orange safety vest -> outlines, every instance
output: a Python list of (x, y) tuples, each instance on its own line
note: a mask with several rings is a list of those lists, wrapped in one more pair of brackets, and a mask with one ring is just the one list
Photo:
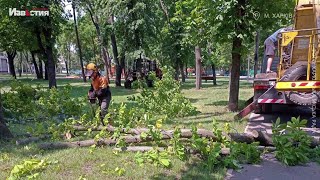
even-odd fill
[(93, 89), (97, 91), (98, 90), (107, 88), (109, 85), (108, 79), (106, 77), (102, 76), (100, 76), (96, 77), (95, 79), (93, 79), (91, 84), (92, 84)]

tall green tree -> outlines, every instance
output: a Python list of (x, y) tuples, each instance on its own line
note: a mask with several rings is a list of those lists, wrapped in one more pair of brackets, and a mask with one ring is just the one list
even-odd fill
[(105, 67), (106, 74), (105, 74), (108, 79), (109, 79), (110, 64), (111, 62), (108, 48), (108, 44), (107, 39), (104, 33), (105, 32), (104, 25), (107, 21), (108, 17), (106, 18), (103, 10), (105, 5), (103, 5), (102, 0), (96, 0), (90, 1), (86, 0), (88, 1), (83, 1), (82, 4), (85, 9), (89, 14), (96, 31), (98, 41), (102, 58), (103, 58)]
[[(10, 73), (14, 78), (16, 78), (16, 74), (14, 64), (14, 60), (16, 56), (18, 51), (22, 50), (23, 44), (23, 38), (24, 32), (26, 29), (20, 27), (18, 22), (16, 21), (11, 21), (11, 20), (8, 16), (7, 12), (9, 12), (2, 9), (1, 13), (0, 26), (0, 49), (5, 51), (7, 55)], [(1, 4), (4, 2), (0, 2)]]
[[(59, 32), (60, 24), (64, 22), (63, 13), (62, 3), (58, 0), (45, 0), (33, 1), (23, 0), (19, 1), (18, 6), (24, 6), (21, 8), (29, 10), (36, 8), (47, 8), (51, 11), (49, 16), (31, 16), (17, 17), (9, 16), (9, 8), (17, 7), (17, 3), (13, 1), (5, 0), (1, 0), (0, 2), (3, 12), (2, 19), (9, 19), (11, 25), (17, 24), (16, 28), (13, 29), (25, 30), (26, 32), (22, 32), (18, 33), (22, 36), (25, 36), (27, 32), (30, 33), (36, 38), (38, 48), (44, 59), (47, 67), (47, 71), (49, 82), (49, 88), (56, 87), (56, 71), (55, 69), (56, 61), (54, 53), (54, 46), (56, 37)], [(23, 39), (18, 43), (21, 44), (25, 43), (29, 40)], [(16, 44), (11, 47), (16, 50), (19, 46)]]
[(138, 1), (136, 0), (122, 1), (110, 0), (107, 4), (109, 15), (112, 15), (116, 18), (113, 24), (114, 32), (117, 38), (117, 45), (119, 50), (120, 64), (124, 64), (123, 59), (129, 60), (133, 60), (144, 56), (148, 57), (153, 56), (152, 49), (150, 49), (150, 42), (157, 42), (156, 36), (160, 26), (160, 24), (157, 24), (159, 17), (157, 16), (159, 11), (157, 1), (153, 0), (142, 0)]
[(202, 60), (202, 56), (201, 49), (206, 48), (208, 42), (210, 42), (212, 38), (212, 33), (215, 27), (213, 23), (214, 11), (214, 6), (215, 2), (208, 0), (201, 0), (197, 1), (189, 0), (184, 1), (180, 0), (176, 2), (176, 6), (177, 10), (175, 14), (175, 19), (180, 19), (183, 23), (185, 31), (183, 41), (186, 47), (192, 45), (194, 48), (195, 59), (196, 69), (196, 89), (200, 89), (201, 85), (201, 74), (202, 66), (201, 68)]
[(100, 58), (101, 56), (100, 49), (100, 45), (99, 45), (95, 27), (92, 22), (90, 16), (87, 12), (85, 15), (78, 18), (79, 30), (79, 35), (82, 43), (83, 55), (83, 59), (85, 63), (93, 62), (97, 64), (104, 64), (104, 61)]
[(73, 22), (69, 21), (63, 26), (62, 27), (61, 32), (58, 37), (57, 40), (58, 52), (59, 54), (63, 59), (66, 67), (67, 75), (69, 75), (69, 66), (71, 59), (71, 53), (72, 55), (71, 49), (75, 44), (75, 39), (72, 37), (75, 37), (74, 33), (74, 29), (72, 28), (73, 24)]
[[(278, 26), (278, 27), (286, 23), (283, 22), (289, 22), (292, 20), (264, 18), (266, 13), (275, 14), (280, 12), (285, 13), (292, 12), (294, 8), (294, 2), (290, 1), (282, 0), (275, 3), (271, 1), (253, 0), (218, 0), (214, 2), (215, 22), (216, 32), (214, 36), (216, 42), (232, 42), (232, 55), (230, 80), (229, 95), (229, 102), (228, 106), (231, 111), (238, 110), (239, 88), (240, 70), (241, 60), (245, 52), (244, 44), (253, 42), (254, 36), (254, 32), (258, 29), (273, 29)], [(256, 14), (260, 14), (259, 18)]]

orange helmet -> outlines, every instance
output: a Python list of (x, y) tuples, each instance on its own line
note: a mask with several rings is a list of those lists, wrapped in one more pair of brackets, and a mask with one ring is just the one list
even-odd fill
[(95, 72), (98, 72), (98, 70), (97, 66), (93, 63), (89, 63), (86, 67), (86, 76), (89, 77)]

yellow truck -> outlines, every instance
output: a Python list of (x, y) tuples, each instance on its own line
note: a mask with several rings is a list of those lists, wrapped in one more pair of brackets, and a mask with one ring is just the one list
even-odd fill
[[(241, 119), (254, 110), (257, 113), (267, 113), (271, 112), (272, 106), (275, 104), (290, 105), (311, 106), (315, 112), (317, 107), (319, 108), (320, 100), (320, 0), (297, 0), (293, 18), (294, 18), (293, 30), (284, 32), (281, 35), (278, 44), (279, 63), (278, 63), (276, 73), (267, 74), (263, 73), (257, 74), (254, 80), (253, 86), (254, 88), (254, 96), (250, 104), (239, 113), (236, 117)], [(318, 118), (320, 115), (318, 112)]]

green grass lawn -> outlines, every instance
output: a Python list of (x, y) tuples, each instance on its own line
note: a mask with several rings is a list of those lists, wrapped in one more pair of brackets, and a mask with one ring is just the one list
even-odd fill
[[(223, 179), (226, 169), (218, 169), (211, 171), (207, 171), (203, 164), (195, 159), (190, 159), (187, 163), (174, 158), (172, 160), (173, 168), (167, 169), (160, 167), (156, 167), (151, 164), (146, 164), (140, 168), (134, 161), (134, 153), (124, 153), (114, 154), (111, 147), (105, 148), (97, 148), (90, 154), (90, 148), (68, 149), (63, 150), (43, 151), (36, 148), (36, 144), (32, 144), (24, 147), (14, 145), (14, 141), (11, 142), (0, 143), (0, 179), (5, 179), (9, 174), (14, 165), (22, 162), (22, 160), (33, 158), (56, 160), (59, 162), (49, 166), (40, 173), (40, 179), (78, 179), (81, 177), (88, 179), (186, 179)], [(235, 131), (243, 132), (247, 121), (236, 122), (232, 119), (235, 114), (227, 110), (228, 94), (228, 78), (222, 77), (218, 79), (218, 85), (213, 87), (212, 82), (205, 83), (203, 80), (202, 90), (195, 90), (195, 83), (192, 78), (182, 85), (182, 92), (200, 112), (198, 115), (173, 120), (164, 125), (165, 129), (171, 129), (175, 126), (180, 125), (190, 128), (192, 124), (196, 124), (204, 128), (211, 129), (210, 123), (214, 119), (221, 123), (230, 122)], [(57, 79), (58, 88), (69, 83), (73, 87), (72, 96), (77, 97), (86, 95), (90, 83), (84, 83), (79, 79)], [(114, 82), (111, 82), (112, 100), (117, 103), (127, 102), (127, 96), (139, 93), (135, 90), (128, 90), (121, 87), (114, 87)], [(250, 84), (245, 81), (241, 81), (240, 96), (239, 104), (240, 108), (244, 107), (244, 102), (254, 94)], [(47, 87), (48, 81), (23, 78), (22, 82), (33, 84), (39, 83)], [(114, 169), (118, 167), (126, 169), (123, 176), (118, 176)], [(9, 81), (7, 78), (2, 78), (0, 82), (4, 90)], [(12, 128), (13, 133), (21, 134), (21, 128)]]

